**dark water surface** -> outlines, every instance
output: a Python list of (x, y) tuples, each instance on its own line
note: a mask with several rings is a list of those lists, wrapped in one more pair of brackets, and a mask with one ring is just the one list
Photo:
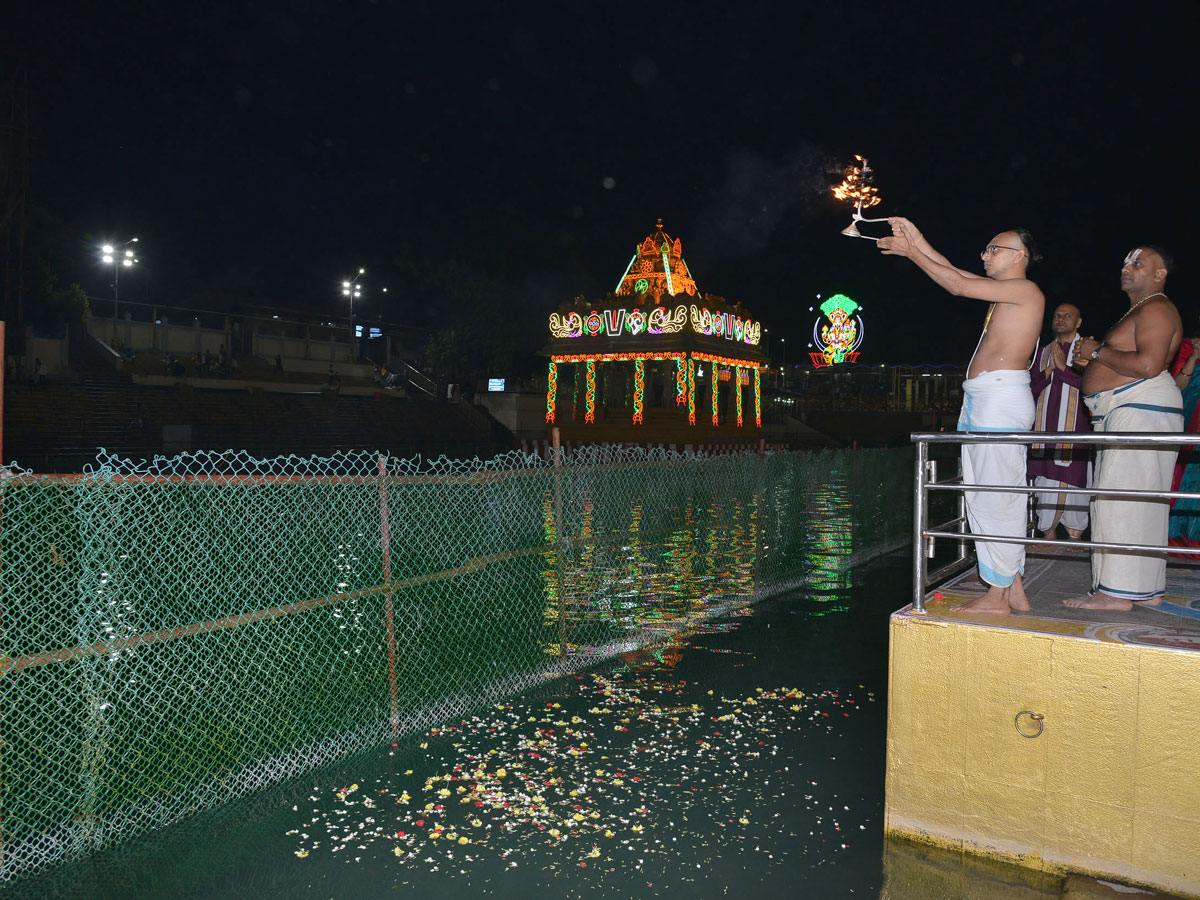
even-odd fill
[(1058, 896), (1058, 886), (1022, 872), (883, 840), (888, 613), (905, 603), (910, 575), (908, 556), (898, 553), (843, 576), (826, 574), (807, 591), (773, 601), (572, 677), (561, 679), (431, 730), (137, 842), (5, 890), (7, 897), (188, 898), (562, 897), (886, 897), (901, 900), (936, 897), (1028, 898)]

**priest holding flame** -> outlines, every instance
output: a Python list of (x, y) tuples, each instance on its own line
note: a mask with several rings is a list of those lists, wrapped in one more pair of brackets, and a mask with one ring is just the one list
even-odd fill
[[(958, 429), (967, 432), (1005, 432), (1028, 431), (1034, 423), (1035, 409), (1030, 386), (1029, 366), (1042, 325), (1045, 300), (1040, 288), (1027, 277), (1027, 269), (1038, 257), (1031, 234), (1022, 227), (997, 234), (982, 250), (983, 276), (953, 266), (947, 258), (934, 249), (909, 219), (890, 217), (893, 235), (877, 241), (882, 254), (906, 257), (949, 294), (989, 303), (980, 338), (969, 365)], [(957, 608), (968, 611), (999, 615), (1028, 611), (1030, 606), (1022, 584), (1024, 545), (976, 541), (980, 578), (988, 587), (984, 595)], [(965, 484), (1026, 486), (1026, 446), (1022, 444), (963, 444), (962, 469)], [(965, 491), (965, 502), (971, 532), (1008, 537), (1025, 537), (1027, 499), (1024, 493)]]

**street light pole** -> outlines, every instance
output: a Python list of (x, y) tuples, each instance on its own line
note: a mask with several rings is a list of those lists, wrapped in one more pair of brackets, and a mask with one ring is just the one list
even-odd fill
[[(117, 245), (105, 244), (102, 248), (102, 263), (114, 265), (114, 275), (113, 344), (117, 343), (119, 293), (119, 273), (122, 267), (130, 268), (140, 261), (135, 255), (133, 250), (127, 249), (129, 244), (139, 242), (139, 237), (134, 237), (129, 240)], [(125, 248), (123, 254), (118, 257), (117, 248)]]
[(365, 274), (365, 268), (361, 268), (352, 280), (342, 282), (342, 295), (348, 297), (350, 302), (350, 351), (351, 355), (350, 362), (354, 362), (357, 356), (356, 351), (356, 340), (354, 316), (354, 299), (361, 297), (363, 292), (362, 286), (358, 283), (360, 278)]

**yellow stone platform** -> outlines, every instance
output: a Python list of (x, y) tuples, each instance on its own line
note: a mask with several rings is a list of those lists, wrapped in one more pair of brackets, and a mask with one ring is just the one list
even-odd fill
[(1080, 872), (1200, 898), (1200, 569), (1170, 565), (1166, 601), (1161, 608), (1138, 608), (1128, 613), (1075, 610), (1062, 606), (1062, 599), (1085, 592), (1090, 579), (1087, 553), (1028, 557), (1024, 581), (1033, 607), (1029, 615), (1003, 618), (954, 612), (948, 608), (983, 591), (974, 573), (961, 576), (929, 595), (925, 616), (905, 607), (891, 616), (886, 831), (982, 855), (1006, 858), (1040, 870)]

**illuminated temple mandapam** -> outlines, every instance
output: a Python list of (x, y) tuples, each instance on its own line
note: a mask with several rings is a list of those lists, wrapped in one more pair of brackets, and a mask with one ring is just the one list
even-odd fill
[(565, 438), (580, 441), (757, 441), (762, 419), (762, 373), (767, 364), (762, 325), (741, 306), (715, 294), (701, 294), (683, 257), (681, 241), (665, 232), (660, 218), (654, 232), (638, 244), (614, 292), (599, 300), (578, 299), (562, 304), (549, 318), (550, 343), (542, 350), (549, 358), (546, 422), (563, 430)]

